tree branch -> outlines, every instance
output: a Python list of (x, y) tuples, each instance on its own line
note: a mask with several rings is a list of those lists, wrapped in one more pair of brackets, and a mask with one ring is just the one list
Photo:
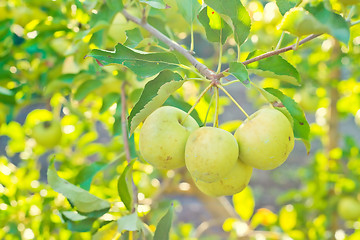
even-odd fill
[[(280, 49), (268, 52), (258, 56), (242, 62), (244, 65), (248, 65), (249, 64), (275, 55), (292, 50), (296, 47), (296, 44), (294, 44)], [(300, 41), (298, 45), (299, 46), (321, 35), (322, 34), (312, 34)], [(225, 70), (226, 71), (229, 69)]]
[[(171, 48), (177, 51), (187, 58), (190, 62), (202, 75), (211, 80), (218, 80), (223, 77), (225, 77), (223, 73), (216, 74), (211, 70), (203, 64), (198, 61), (195, 57), (191, 55), (192, 54), (174, 41), (170, 39), (151, 25), (134, 16), (130, 14), (125, 10), (121, 11), (126, 18), (126, 19), (135, 23), (141, 26), (154, 36), (167, 45)], [(295, 44), (288, 46), (277, 50), (271, 51), (248, 60), (241, 62), (245, 65), (258, 61), (262, 59), (270, 57), (287, 51), (294, 50)], [(312, 34), (299, 42), (299, 45), (301, 45), (321, 35), (322, 34)], [(225, 72), (229, 70), (230, 69), (226, 69)]]
[(201, 63), (194, 57), (190, 54), (190, 52), (185, 49), (177, 43), (174, 41), (170, 39), (165, 35), (149, 24), (134, 16), (130, 14), (125, 10), (121, 11), (126, 18), (126, 19), (135, 23), (141, 26), (154, 36), (167, 45), (171, 48), (177, 51), (187, 58), (190, 62), (202, 75), (211, 80), (215, 80), (216, 78), (216, 74), (211, 70)]

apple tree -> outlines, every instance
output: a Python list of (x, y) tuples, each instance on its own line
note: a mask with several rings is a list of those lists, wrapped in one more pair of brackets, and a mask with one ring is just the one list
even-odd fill
[[(360, 105), (360, 5), (358, 0), (303, 1), (291, 0), (262, 1), (258, 0), (75, 0), (7, 0), (0, 3), (0, 239), (286, 239), (359, 239), (360, 199), (359, 145)], [(297, 180), (297, 186), (258, 188), (259, 179), (272, 173), (282, 183)], [(275, 196), (267, 196), (272, 191), (278, 191)], [(232, 119), (222, 117), (230, 113)]]

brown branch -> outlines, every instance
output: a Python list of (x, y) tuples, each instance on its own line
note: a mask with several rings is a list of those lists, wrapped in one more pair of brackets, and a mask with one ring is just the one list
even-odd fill
[(129, 147), (128, 136), (126, 118), (126, 112), (127, 108), (126, 104), (125, 85), (125, 81), (124, 81), (121, 86), (121, 108), (122, 106), (121, 113), (121, 120), (123, 137), (125, 154), (126, 154), (126, 159), (129, 164), (131, 160), (130, 150)]
[[(121, 86), (121, 117), (122, 133), (124, 144), (124, 149), (126, 157), (127, 162), (129, 163), (131, 162), (131, 158), (129, 145), (128, 136), (127, 125), (126, 120), (127, 110), (126, 99), (125, 86), (126, 82), (124, 80)], [(138, 202), (137, 191), (137, 189), (134, 183), (133, 179), (131, 179), (133, 195), (133, 206), (132, 212), (136, 212), (136, 206)]]
[[(276, 55), (292, 50), (296, 47), (296, 44), (294, 44), (280, 49), (268, 52), (253, 58), (242, 62), (244, 65), (247, 65), (254, 62)], [(299, 46), (321, 35), (322, 34), (312, 34), (300, 41), (298, 45)]]
[(202, 75), (211, 80), (220, 79), (215, 77), (218, 76), (211, 70), (203, 64), (199, 62), (196, 58), (192, 56), (190, 52), (184, 48), (174, 41), (169, 38), (158, 30), (146, 22), (144, 22), (140, 19), (130, 14), (125, 10), (121, 11), (126, 18), (126, 19), (135, 23), (141, 26), (154, 36), (167, 45), (171, 48), (177, 51), (187, 58), (190, 62)]
[[(190, 52), (184, 48), (174, 41), (170, 39), (151, 25), (134, 16), (130, 14), (125, 10), (121, 11), (126, 18), (126, 19), (135, 23), (141, 26), (154, 36), (167, 45), (172, 49), (177, 51), (187, 58), (190, 62), (202, 75), (211, 80), (217, 80), (224, 77), (224, 73), (216, 74), (211, 70), (203, 64), (199, 62), (196, 58), (192, 56)], [(271, 51), (248, 60), (241, 62), (245, 65), (258, 61), (262, 59), (270, 57), (285, 52), (295, 49), (295, 44), (288, 46), (277, 50)], [(301, 45), (321, 35), (322, 34), (312, 34), (299, 42), (299, 45)], [(228, 71), (230, 69), (226, 69), (224, 72)]]

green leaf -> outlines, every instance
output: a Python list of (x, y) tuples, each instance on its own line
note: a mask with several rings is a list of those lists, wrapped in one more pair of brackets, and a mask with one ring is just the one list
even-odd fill
[[(279, 55), (275, 55), (246, 65), (249, 73), (253, 73), (263, 77), (276, 78), (283, 81), (290, 83), (297, 86), (301, 85), (301, 80), (300, 75), (295, 67), (294, 67), (288, 62)], [(263, 53), (259, 51), (255, 51), (250, 53), (247, 59), (250, 59)]]
[(87, 166), (86, 166), (82, 169), (80, 171), (76, 178), (76, 184), (79, 184), (81, 188), (88, 191), (90, 188), (91, 183), (93, 178), (96, 174), (107, 166), (107, 163), (101, 162), (95, 162), (91, 164)]
[(176, 0), (179, 12), (189, 24), (192, 24), (199, 11), (201, 7), (201, 6), (197, 0)]
[(112, 63), (124, 65), (133, 71), (134, 73), (143, 78), (152, 76), (158, 73), (163, 70), (168, 69), (174, 69), (178, 67), (179, 62), (175, 55), (171, 53), (149, 53), (129, 48), (121, 44), (117, 44), (114, 51), (109, 51), (97, 49), (92, 50), (88, 56), (95, 58), (99, 63), (103, 65), (107, 65)]
[(63, 211), (61, 212), (60, 212), (62, 220), (66, 223), (67, 227), (68, 230), (76, 232), (89, 232), (92, 228), (92, 226), (96, 218), (90, 218), (79, 214), (79, 213), (72, 211)]
[(224, 44), (229, 35), (233, 32), (230, 26), (223, 20), (219, 14), (209, 7), (204, 7), (200, 12), (198, 16), (198, 19), (205, 29), (207, 39), (212, 42), (220, 42), (220, 38), (221, 39), (221, 43)]
[(80, 101), (84, 99), (89, 93), (98, 88), (102, 85), (102, 82), (97, 80), (88, 80), (84, 82), (79, 86), (74, 94), (74, 99)]
[(122, 135), (122, 127), (121, 110), (122, 112), (121, 98), (119, 98), (117, 102), (117, 107), (115, 112), (114, 117), (113, 131), (113, 135), (116, 136)]
[(157, 225), (154, 236), (153, 240), (161, 240), (170, 239), (169, 237), (172, 224), (174, 209), (173, 210), (173, 205), (171, 205), (166, 214), (162, 217)]
[[(163, 105), (168, 106), (172, 106), (180, 109), (186, 112), (188, 112), (191, 108), (193, 106), (184, 101), (180, 98), (176, 98), (172, 96), (170, 96), (165, 102)], [(191, 112), (190, 116), (191, 116), (195, 119), (199, 126), (201, 126), (203, 123), (200, 118), (197, 111), (195, 109)]]
[(15, 93), (12, 91), (6, 88), (0, 86), (0, 102), (7, 104), (12, 104), (12, 105), (16, 103), (15, 97)]
[(325, 6), (323, 2), (321, 2), (316, 6), (310, 5), (306, 5), (305, 8), (308, 11), (321, 23), (327, 27), (329, 31), (328, 33), (330, 34), (340, 41), (341, 41), (346, 44), (348, 44), (350, 37), (350, 32), (349, 25), (343, 17), (333, 12), (328, 10)]
[(123, 216), (117, 220), (118, 228), (118, 232), (127, 231), (137, 231), (142, 229), (142, 222), (139, 218), (136, 212), (133, 213), (129, 215)]
[(281, 14), (283, 15), (292, 8), (296, 6), (299, 0), (276, 0), (276, 3), (278, 7)]
[(100, 114), (104, 113), (105, 111), (109, 109), (109, 107), (120, 100), (120, 96), (119, 93), (113, 92), (112, 93), (108, 93), (108, 94), (104, 96), (102, 105), (100, 110)]
[(74, 185), (58, 176), (53, 162), (51, 162), (48, 169), (47, 173), (47, 177), (48, 183), (56, 192), (63, 194), (80, 213), (90, 217), (100, 217), (110, 209), (110, 203), (91, 194), (87, 191), (81, 188)]
[[(295, 138), (300, 138), (305, 140), (309, 140), (310, 128), (303, 111), (300, 107), (294, 100), (289, 97), (285, 95), (279, 90), (272, 88), (264, 88), (264, 90), (278, 98), (291, 115), (294, 121), (294, 134)], [(309, 145), (305, 144), (306, 147), (308, 152), (310, 151)]]
[(121, 11), (124, 7), (122, 0), (106, 0), (106, 4), (108, 5), (109, 9), (113, 10), (113, 11), (117, 12)]
[(138, 125), (144, 120), (156, 109), (161, 106), (172, 93), (182, 86), (185, 81), (181, 77), (179, 74), (173, 72), (168, 70), (164, 70), (154, 79), (150, 81), (146, 84), (138, 102), (135, 105), (132, 110), (128, 119), (128, 123), (130, 130), (130, 134), (132, 134)]
[(234, 33), (234, 38), (237, 44), (240, 45), (246, 40), (250, 32), (251, 24), (251, 20), (249, 14), (245, 8), (242, 4), (240, 0), (229, 0), (225, 1), (211, 0), (205, 0), (205, 3), (221, 15), (222, 15), (225, 20), (229, 18), (231, 19), (227, 23), (231, 23)]
[(124, 44), (126, 46), (131, 48), (135, 48), (143, 39), (143, 37), (141, 33), (139, 28), (135, 28), (130, 30), (125, 31), (127, 38)]
[(254, 212), (255, 204), (255, 203), (251, 188), (248, 185), (243, 191), (234, 195), (233, 196), (233, 202), (235, 210), (238, 214), (244, 221), (248, 221), (251, 217)]
[(165, 9), (166, 7), (166, 5), (163, 0), (140, 0), (141, 3), (143, 3), (147, 4), (152, 7), (154, 8), (161, 9)]
[(132, 176), (132, 167), (135, 161), (136, 160), (133, 160), (127, 165), (122, 173), (119, 178), (117, 188), (118, 186), (118, 192), (119, 196), (127, 209), (132, 212), (133, 204), (133, 195)]
[(246, 68), (242, 63), (238, 62), (230, 62), (229, 66), (229, 70), (228, 72), (234, 76), (242, 83), (247, 87), (249, 88), (250, 86), (250, 82), (247, 69)]

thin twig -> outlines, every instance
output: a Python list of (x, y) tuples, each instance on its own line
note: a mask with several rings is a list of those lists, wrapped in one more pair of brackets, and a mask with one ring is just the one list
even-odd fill
[(216, 79), (216, 74), (211, 70), (201, 63), (194, 57), (193, 57), (189, 51), (185, 49), (177, 43), (166, 36), (155, 28), (149, 24), (145, 22), (143, 22), (138, 18), (130, 14), (125, 10), (121, 11), (125, 17), (129, 20), (141, 26), (149, 32), (167, 45), (171, 48), (179, 52), (180, 53), (189, 60), (192, 65), (204, 76), (209, 79), (212, 80)]
[[(295, 46), (296, 48), (296, 44), (294, 44), (277, 50), (271, 51), (266, 53), (242, 62), (244, 65), (248, 65), (249, 64), (263, 59), (266, 58), (286, 52), (294, 49)], [(313, 34), (305, 38), (298, 43), (298, 47), (299, 46), (321, 35), (322, 34)]]
[(128, 136), (126, 120), (126, 104), (125, 85), (125, 81), (124, 81), (121, 86), (121, 108), (122, 106), (121, 113), (121, 120), (123, 136), (124, 146), (126, 157), (127, 162), (130, 163), (131, 159), (130, 151), (129, 147)]

